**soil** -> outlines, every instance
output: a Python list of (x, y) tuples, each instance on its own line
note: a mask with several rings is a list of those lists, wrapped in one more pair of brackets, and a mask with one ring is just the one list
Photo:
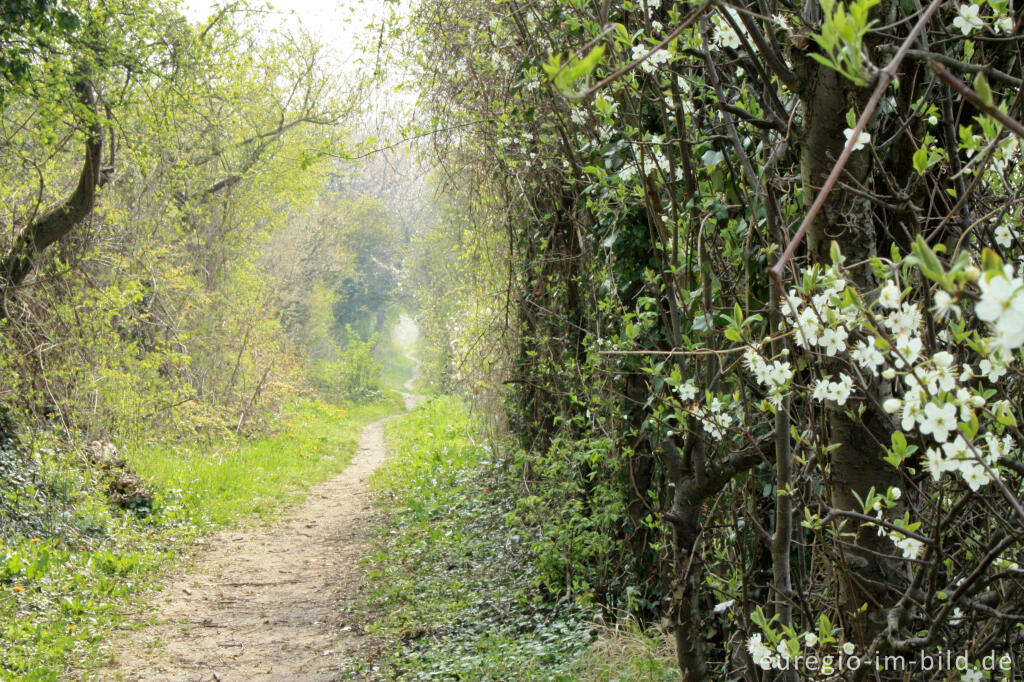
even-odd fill
[[(189, 573), (170, 580), (156, 596), (155, 622), (111, 645), (113, 665), (101, 674), (101, 679), (158, 681), (339, 680), (356, 652), (370, 642), (349, 608), (368, 587), (358, 563), (367, 551), (369, 524), (373, 515), (367, 478), (388, 456), (382, 430), (390, 417), (366, 425), (351, 464), (338, 476), (312, 488), (305, 501), (270, 526), (229, 530), (214, 535), (198, 550)], [(407, 410), (423, 397), (404, 392)]]

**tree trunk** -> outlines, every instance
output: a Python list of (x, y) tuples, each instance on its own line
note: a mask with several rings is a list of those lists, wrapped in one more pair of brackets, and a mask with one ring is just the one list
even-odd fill
[(41, 216), (23, 230), (16, 238), (13, 245), (0, 263), (0, 299), (6, 298), (11, 290), (22, 283), (36, 265), (38, 257), (46, 248), (66, 235), (86, 218), (94, 207), (97, 188), (101, 185), (102, 128), (96, 113), (96, 95), (92, 85), (84, 76), (74, 87), (78, 99), (88, 110), (87, 132), (83, 165), (76, 188), (67, 199)]
[[(833, 70), (808, 60), (803, 63), (805, 87), (801, 93), (805, 124), (801, 141), (801, 167), (806, 203), (811, 203), (831, 171), (845, 144), (846, 114), (849, 109), (859, 111), (864, 103), (864, 92)], [(857, 495), (864, 499), (871, 488), (881, 492), (898, 483), (897, 472), (883, 460), (884, 451), (872, 441), (889, 442), (889, 433), (869, 409), (861, 422), (851, 420), (843, 408), (827, 409), (826, 421), (829, 442), (837, 446), (830, 456), (832, 506), (842, 510), (863, 511)], [(843, 190), (838, 184), (832, 191), (807, 233), (808, 261), (813, 264), (831, 265), (830, 246), (835, 241), (848, 263), (860, 264), (848, 273), (852, 285), (867, 296), (879, 286), (867, 260), (876, 254), (876, 235), (871, 208), (868, 200)], [(855, 543), (843, 553), (847, 571), (841, 580), (842, 602), (848, 615), (858, 614), (855, 621), (857, 632), (847, 634), (865, 643), (885, 626), (885, 612), (879, 605), (887, 602), (885, 597), (898, 566), (879, 557), (893, 554), (895, 548), (887, 537), (878, 535), (874, 527), (858, 530)], [(865, 149), (852, 154), (844, 175), (851, 184), (867, 184), (871, 161), (870, 151)], [(842, 362), (825, 362), (825, 373), (835, 375), (845, 370)], [(868, 388), (876, 394), (877, 405), (885, 399), (883, 387), (876, 385)], [(858, 613), (865, 603), (868, 611)]]

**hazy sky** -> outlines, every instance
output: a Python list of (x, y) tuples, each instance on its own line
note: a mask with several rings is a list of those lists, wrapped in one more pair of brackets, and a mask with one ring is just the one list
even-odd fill
[[(264, 17), (264, 21), (268, 28), (289, 27), (300, 27), (320, 35), (325, 43), (329, 44), (347, 62), (351, 62), (357, 56), (355, 48), (359, 40), (374, 31), (373, 26), (380, 27), (380, 19), (384, 14), (384, 0), (272, 0), (267, 3), (270, 7)], [(227, 0), (184, 0), (185, 14), (193, 20), (205, 19)], [(253, 6), (259, 6), (257, 2), (253, 2)]]

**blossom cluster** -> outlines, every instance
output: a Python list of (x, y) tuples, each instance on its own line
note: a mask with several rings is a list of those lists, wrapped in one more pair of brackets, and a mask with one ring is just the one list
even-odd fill
[[(777, 360), (768, 361), (753, 347), (748, 347), (744, 354), (744, 363), (758, 382), (768, 390), (768, 399), (774, 407), (779, 408), (785, 395), (791, 384), (794, 374), (792, 366), (787, 360)], [(788, 351), (783, 351), (784, 356)]]
[[(755, 633), (746, 640), (746, 647), (748, 652), (756, 665), (766, 671), (787, 668), (785, 663), (798, 656), (801, 649), (801, 640), (804, 647), (808, 649), (814, 649), (821, 644), (817, 634), (810, 632), (806, 632), (800, 637), (790, 637), (780, 636), (777, 644), (774, 649), (765, 642), (761, 633)], [(844, 642), (838, 649), (844, 656), (852, 656), (857, 652), (854, 644), (850, 642)], [(823, 665), (821, 672), (825, 674), (832, 674), (836, 672), (833, 661), (830, 657), (822, 658)]]
[[(949, 350), (942, 350), (926, 356), (922, 334), (923, 314), (918, 304), (904, 301), (904, 293), (894, 280), (885, 281), (871, 306), (864, 307), (855, 296), (847, 295), (847, 283), (835, 266), (821, 273), (809, 271), (810, 291), (790, 290), (784, 303), (787, 325), (793, 329), (795, 345), (833, 357), (847, 356), (861, 371), (885, 381), (882, 389), (897, 394), (883, 402), (884, 409), (897, 417), (902, 432), (916, 434), (935, 445), (927, 448), (925, 466), (937, 482), (943, 473), (958, 473), (971, 490), (977, 491), (998, 475), (997, 460), (1013, 447), (1012, 439), (986, 434), (981, 445), (961, 425), (978, 424), (978, 411), (988, 406), (982, 387), (971, 382), (976, 378), (996, 379), (1006, 371), (1006, 361), (1012, 351), (1024, 344), (1024, 281), (1007, 265), (1002, 271), (987, 273), (977, 281), (981, 296), (975, 308), (976, 316), (990, 325), (993, 335), (980, 341), (978, 346), (989, 351), (979, 361), (977, 372), (968, 365), (961, 365)], [(854, 390), (854, 380), (842, 373), (836, 378), (826, 377), (816, 381), (811, 396), (814, 400), (844, 405)], [(893, 539), (906, 555), (916, 555), (919, 546), (902, 536)], [(948, 314), (955, 305), (947, 292), (940, 291), (946, 298), (936, 295), (937, 305)], [(1009, 407), (1002, 404), (989, 407), (1005, 412)], [(850, 349), (850, 337), (860, 337)]]
[[(981, 17), (981, 4), (972, 2), (959, 5), (957, 15), (953, 20), (953, 26), (966, 36), (984, 28), (988, 25), (988, 21)], [(997, 10), (991, 21), (992, 31), (998, 34), (1012, 35), (1014, 31), (1014, 20), (1012, 15), (1004, 8)]]

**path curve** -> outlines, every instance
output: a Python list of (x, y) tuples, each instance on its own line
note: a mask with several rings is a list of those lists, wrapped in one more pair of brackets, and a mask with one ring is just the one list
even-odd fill
[[(337, 680), (364, 638), (356, 623), (348, 623), (349, 607), (367, 588), (357, 562), (367, 553), (367, 526), (373, 515), (367, 482), (370, 474), (387, 458), (383, 425), (398, 414), (368, 424), (362, 432), (352, 462), (337, 477), (312, 487), (305, 502), (271, 525), (260, 528), (222, 531), (210, 537), (196, 556), (192, 570), (168, 583), (158, 595), (157, 623), (133, 633), (113, 648), (114, 666), (101, 674), (103, 679), (118, 680), (230, 682), (253, 680), (302, 680), (311, 682)], [(418, 371), (416, 367), (403, 395), (408, 410), (424, 398), (410, 392)]]

